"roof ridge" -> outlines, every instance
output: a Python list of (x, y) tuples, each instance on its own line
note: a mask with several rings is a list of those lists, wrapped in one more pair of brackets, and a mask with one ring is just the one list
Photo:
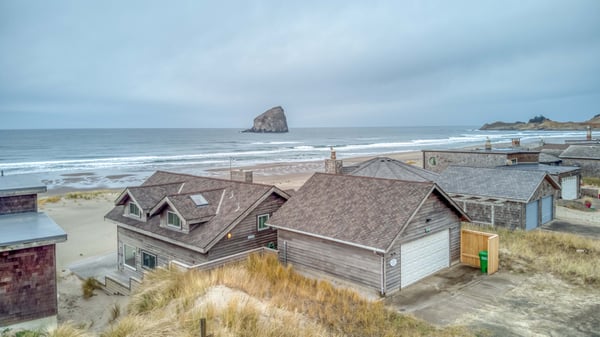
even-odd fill
[(159, 187), (171, 185), (180, 184), (185, 183), (185, 181), (180, 181), (182, 182), (177, 182), (165, 183), (149, 185), (128, 186), (127, 185), (126, 189), (130, 189), (134, 188), (136, 189), (140, 188)]
[(177, 173), (166, 171), (161, 170), (157, 170), (155, 173), (159, 172), (169, 174), (188, 177), (193, 178), (207, 179), (219, 181), (236, 183), (241, 184), (255, 185), (262, 186), (267, 186), (271, 187), (276, 185), (265, 184), (263, 183), (249, 182), (234, 180), (224, 178), (216, 177), (210, 177), (190, 174), (188, 173)]
[(416, 184), (431, 185), (435, 183), (431, 181), (416, 181), (397, 179), (388, 178), (359, 176), (351, 175), (344, 175), (336, 174), (321, 172), (315, 172), (313, 176), (316, 175), (322, 175), (333, 176), (344, 177), (352, 179), (379, 180), (391, 182), (407, 183), (412, 184)]

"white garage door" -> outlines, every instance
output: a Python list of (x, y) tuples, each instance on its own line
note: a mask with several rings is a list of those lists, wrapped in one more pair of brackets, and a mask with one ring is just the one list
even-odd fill
[(553, 219), (553, 196), (547, 196), (542, 199), (542, 213), (541, 224), (545, 224)]
[(578, 177), (576, 176), (572, 176), (570, 177), (566, 177), (561, 179), (561, 195), (562, 199), (567, 200), (573, 200), (577, 199), (577, 193)]
[(405, 287), (423, 278), (449, 266), (449, 230), (444, 230), (407, 243), (401, 246), (401, 288)]

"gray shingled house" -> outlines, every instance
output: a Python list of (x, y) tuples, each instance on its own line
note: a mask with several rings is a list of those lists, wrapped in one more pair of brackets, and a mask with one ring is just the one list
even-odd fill
[(460, 257), (460, 220), (470, 221), (468, 217), (434, 182), (413, 182), (390, 179), (316, 173), (269, 220), (269, 225), (278, 229), (278, 241), (279, 257), (282, 262), (291, 264), (300, 269), (321, 272), (377, 290), (383, 295), (403, 288), (458, 261)]
[(56, 244), (67, 240), (67, 233), (44, 213), (38, 211), (37, 194), (46, 192), (46, 186), (25, 176), (0, 176), (0, 333), (6, 329), (16, 330), (21, 329), (35, 329), (56, 328), (58, 309), (56, 271)]
[(271, 214), (282, 206), (290, 196), (274, 186), (159, 171), (150, 176), (141, 186), (126, 188), (117, 199), (114, 208), (106, 215), (106, 219), (118, 224), (118, 268), (129, 275), (141, 278), (144, 270), (152, 269), (158, 266), (166, 266), (172, 260), (192, 265), (266, 246), (274, 246), (277, 241), (277, 232), (266, 225)]
[(370, 177), (402, 180), (411, 181), (419, 181), (423, 182), (430, 181), (434, 181), (438, 178), (438, 174), (388, 157), (376, 157), (359, 164), (345, 174), (356, 176)]
[(539, 163), (541, 164), (522, 164), (498, 166), (498, 168), (512, 170), (516, 170), (539, 171), (548, 173), (558, 182), (561, 188), (560, 198), (567, 200), (571, 200), (578, 199), (580, 194), (581, 169), (576, 166), (564, 166), (548, 165)]
[(544, 171), (510, 170), (498, 168), (481, 168), (457, 166), (451, 166), (442, 172), (437, 182), (470, 217), (476, 223), (505, 227), (513, 229), (517, 228), (527, 230), (533, 229), (554, 219), (555, 209), (555, 201), (560, 191), (558, 183)]
[(559, 157), (563, 162), (563, 164), (581, 167), (582, 175), (586, 177), (600, 177), (600, 145), (570, 145), (567, 149), (562, 152)]
[(535, 151), (525, 150), (521, 148), (495, 149), (489, 147), (486, 149), (475, 149), (471, 150), (467, 149), (429, 150), (422, 150), (423, 156), (423, 168), (432, 172), (440, 173), (450, 166), (454, 166), (458, 165), (462, 166), (481, 167), (494, 167), (507, 164), (534, 163), (539, 163), (539, 151)]

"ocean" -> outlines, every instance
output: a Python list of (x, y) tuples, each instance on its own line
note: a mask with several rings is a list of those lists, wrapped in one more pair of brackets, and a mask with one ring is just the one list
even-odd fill
[(546, 143), (559, 143), (567, 139), (585, 137), (585, 131), (481, 131), (472, 126), (442, 126), (438, 127), (385, 127), (329, 128), (295, 128), (284, 134), (241, 133), (239, 129), (69, 129), (47, 130), (0, 130), (0, 169), (4, 175), (29, 175), (44, 182), (49, 189), (62, 188), (119, 188), (138, 184), (155, 170), (163, 170), (202, 175), (211, 175), (211, 169), (244, 167), (268, 163), (320, 161), (329, 156), (330, 147), (334, 147), (339, 158), (343, 158), (430, 149), (444, 149), (483, 145), (487, 136), (495, 144), (509, 143), (512, 138), (520, 138), (523, 144), (538, 142), (543, 139)]

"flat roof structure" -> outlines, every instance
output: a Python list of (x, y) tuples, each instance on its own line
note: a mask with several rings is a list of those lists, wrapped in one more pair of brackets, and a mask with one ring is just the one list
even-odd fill
[(0, 215), (0, 227), (2, 235), (0, 237), (0, 251), (12, 250), (18, 248), (33, 247), (67, 241), (67, 236), (66, 232), (44, 213), (30, 212), (26, 213), (17, 213)]
[(0, 197), (42, 193), (46, 192), (47, 190), (46, 186), (39, 181), (30, 176), (18, 175), (11, 175), (7, 176), (0, 176)]
[(475, 153), (498, 154), (514, 154), (527, 153), (536, 154), (541, 151), (519, 149), (511, 148), (503, 148), (483, 149), (477, 148), (475, 149), (430, 149), (422, 150), (422, 152), (435, 152), (458, 153)]

